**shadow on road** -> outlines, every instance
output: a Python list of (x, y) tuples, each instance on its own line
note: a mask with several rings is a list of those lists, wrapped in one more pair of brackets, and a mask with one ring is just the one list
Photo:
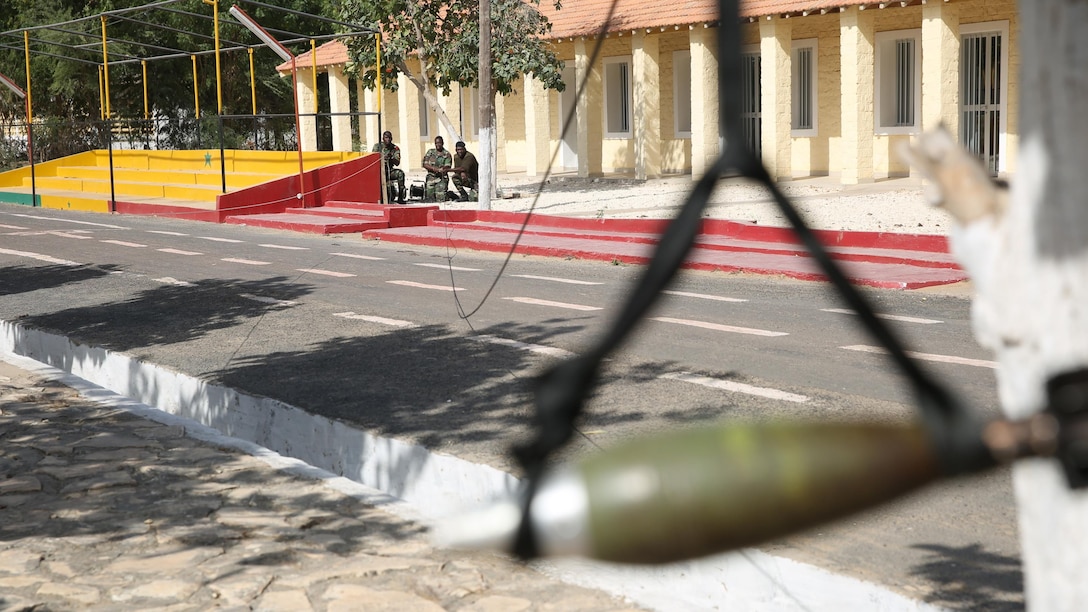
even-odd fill
[(227, 328), (285, 306), (260, 299), (296, 300), (310, 293), (312, 286), (291, 281), (285, 276), (252, 281), (234, 280), (202, 280), (186, 286), (168, 285), (140, 292), (131, 298), (117, 303), (76, 307), (50, 313), (25, 317), (19, 322), (33, 327), (59, 332), (85, 344), (120, 351), (152, 346), (177, 344), (201, 337), (216, 329)]
[(919, 544), (913, 548), (930, 552), (929, 560), (913, 569), (912, 574), (923, 577), (935, 585), (934, 592), (926, 601), (954, 609), (982, 610), (996, 612), (1010, 612), (1023, 610), (1024, 606), (1020, 599), (1024, 586), (1020, 561), (1014, 557), (987, 552), (979, 544), (957, 547), (935, 544)]
[(44, 289), (52, 289), (71, 283), (76, 283), (107, 275), (117, 267), (107, 265), (91, 266), (84, 266), (49, 265), (45, 266), (14, 266), (0, 267), (0, 295), (12, 295)]

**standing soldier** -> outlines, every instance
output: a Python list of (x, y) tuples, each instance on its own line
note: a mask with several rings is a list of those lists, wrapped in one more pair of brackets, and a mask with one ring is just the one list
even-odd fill
[[(373, 152), (381, 152), (385, 165), (389, 191), (387, 195), (389, 204), (396, 201), (403, 205), (406, 201), (405, 178), (405, 172), (397, 167), (401, 162), (401, 152), (398, 146), (392, 143), (392, 135), (390, 131), (385, 131), (382, 136), (382, 141), (374, 146)], [(395, 181), (397, 189), (394, 194), (393, 185)]]
[(444, 149), (444, 139), (440, 136), (436, 136), (434, 143), (434, 148), (428, 150), (423, 159), (422, 165), (427, 171), (425, 185), (424, 202), (445, 202), (449, 179), (448, 174), (452, 167), (453, 160), (449, 151)]

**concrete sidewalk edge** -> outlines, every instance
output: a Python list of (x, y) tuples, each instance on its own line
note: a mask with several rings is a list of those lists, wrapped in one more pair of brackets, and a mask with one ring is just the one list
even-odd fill
[[(262, 458), (271, 466), (316, 479), (407, 519), (426, 522), (513, 490), (519, 481), (507, 473), (392, 439), (375, 436), (272, 399), (250, 396), (117, 353), (71, 342), (68, 338), (0, 320), (0, 359), (77, 389), (83, 396), (161, 422), (184, 426), (187, 435)], [(540, 570), (575, 584), (601, 589), (654, 609), (716, 610), (733, 605), (749, 610), (842, 609), (925, 612), (941, 609), (858, 579), (834, 574), (820, 568), (749, 549), (694, 561), (658, 567), (622, 566), (579, 560), (560, 560), (535, 564)], [(288, 449), (302, 450), (297, 457), (280, 455)], [(336, 449), (351, 449), (354, 462)]]

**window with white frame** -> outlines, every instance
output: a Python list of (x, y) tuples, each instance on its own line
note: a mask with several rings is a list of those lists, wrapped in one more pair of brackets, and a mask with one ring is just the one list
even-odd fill
[(817, 135), (817, 88), (818, 84), (817, 39), (793, 40), (791, 62), (792, 67), (791, 92), (791, 100), (792, 116), (791, 121), (792, 135), (796, 137), (813, 136)]
[(479, 93), (477, 88), (470, 88), (464, 87), (460, 89), (460, 107), (463, 135), (463, 137), (469, 140), (478, 140), (479, 108)]
[(692, 104), (691, 71), (691, 57), (690, 50), (682, 50), (673, 52), (674, 110), (674, 132), (676, 138), (687, 138), (691, 136), (692, 126), (691, 108)]
[(875, 74), (876, 116), (876, 132), (884, 134), (907, 133), (915, 132), (919, 128), (921, 79), (921, 29), (877, 33), (875, 38), (876, 66)]
[(605, 137), (616, 138), (623, 138), (630, 137), (632, 119), (631, 114), (632, 104), (631, 57), (613, 57), (603, 59), (604, 74), (605, 114)]

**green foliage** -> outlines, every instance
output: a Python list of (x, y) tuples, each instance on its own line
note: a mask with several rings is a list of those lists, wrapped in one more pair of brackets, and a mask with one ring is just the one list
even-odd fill
[[(383, 32), (382, 47), (383, 89), (397, 90), (397, 77), (401, 72), (424, 79), (447, 95), (453, 83), (468, 87), (478, 86), (479, 15), (477, 2), (462, 0), (343, 0), (339, 5), (339, 18), (344, 21), (377, 27)], [(522, 76), (530, 73), (548, 88), (563, 90), (562, 64), (542, 38), (550, 32), (551, 24), (538, 12), (539, 0), (492, 0), (492, 76), (496, 90), (503, 95), (511, 93), (515, 84)], [(374, 37), (356, 37), (349, 40), (349, 52), (361, 82), (367, 89), (376, 87), (375, 42)], [(412, 74), (406, 62), (411, 58), (419, 59), (425, 74)]]
[[(199, 0), (190, 0), (167, 7), (180, 12), (152, 10), (124, 14), (126, 18), (111, 18), (107, 21), (109, 64), (109, 98), (112, 117), (142, 118), (144, 110), (144, 81), (140, 59), (146, 59), (148, 104), (153, 115), (168, 118), (191, 116), (195, 110), (192, 60), (183, 53), (209, 52), (214, 49), (212, 7)], [(82, 35), (47, 28), (31, 31), (31, 75), (34, 115), (90, 119), (100, 118), (101, 22), (95, 18), (62, 27)], [(148, 0), (0, 0), (0, 32), (51, 24), (97, 15), (104, 11), (148, 5)], [(258, 46), (254, 54), (258, 113), (293, 113), (291, 81), (280, 77), (274, 68), (282, 62), (228, 14), (231, 0), (220, 0), (219, 28), (224, 48), (231, 42)], [(246, 114), (252, 111), (249, 58), (243, 50), (221, 54), (223, 113)], [(332, 25), (302, 16), (246, 5), (247, 12), (270, 31), (283, 30), (317, 36), (333, 33)], [(197, 55), (197, 85), (202, 113), (214, 114), (217, 110), (215, 54)], [(24, 53), (9, 49), (0, 51), (0, 70), (21, 84), (26, 81)], [(329, 0), (290, 0), (281, 2), (284, 8), (314, 14), (328, 14)], [(167, 59), (147, 59), (166, 52), (152, 46), (183, 51), (182, 57)], [(21, 33), (3, 38), (0, 43), (22, 49)], [(6, 99), (0, 97), (0, 112), (4, 112)], [(300, 45), (293, 50), (299, 53), (309, 49)]]

